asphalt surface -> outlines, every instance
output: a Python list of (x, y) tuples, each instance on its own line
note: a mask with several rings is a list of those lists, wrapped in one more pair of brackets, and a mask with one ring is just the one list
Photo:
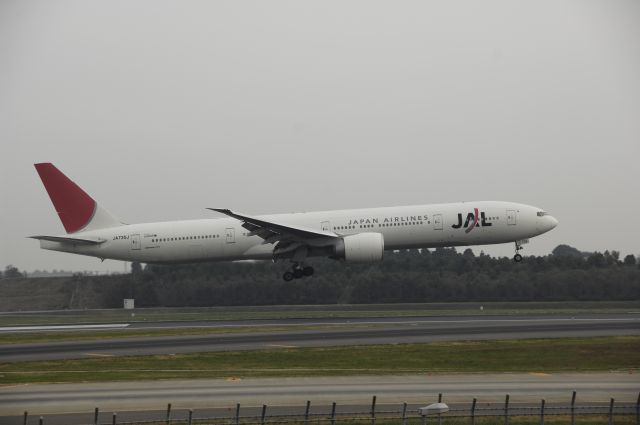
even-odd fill
[[(238, 327), (254, 326), (275, 327), (290, 326), (292, 330), (272, 332), (268, 330), (237, 333), (213, 333), (201, 335), (186, 335), (98, 339), (89, 341), (71, 341), (23, 344), (7, 344), (0, 346), (0, 362), (72, 359), (100, 356), (162, 355), (182, 353), (216, 351), (251, 350), (285, 347), (310, 347), (400, 343), (414, 343), (438, 341), (576, 337), (623, 335), (640, 335), (640, 314), (629, 314), (557, 316), (489, 316), (376, 318), (316, 320), (310, 319), (235, 321), (213, 322), (173, 322), (133, 323), (116, 329), (124, 335), (131, 329), (165, 328), (163, 329)], [(299, 326), (325, 328), (312, 330), (299, 329)], [(100, 330), (96, 330), (96, 337), (100, 338)]]
[(449, 404), (462, 403), (468, 408), (473, 397), (478, 397), (478, 408), (489, 403), (501, 403), (508, 393), (512, 407), (525, 402), (534, 406), (543, 398), (548, 402), (568, 404), (573, 390), (577, 391), (577, 404), (596, 403), (606, 406), (610, 398), (614, 397), (617, 403), (635, 403), (640, 389), (640, 378), (634, 373), (564, 373), (558, 374), (530, 373), (429, 375), (423, 374), (396, 376), (275, 378), (234, 380), (230, 379), (154, 381), (70, 384), (41, 384), (0, 387), (0, 424), (22, 424), (22, 413), (28, 410), (32, 423), (37, 423), (39, 415), (45, 415), (47, 425), (93, 423), (94, 407), (100, 407), (100, 422), (110, 423), (112, 412), (118, 411), (118, 422), (138, 420), (164, 419), (167, 404), (172, 403), (173, 418), (185, 418), (189, 409), (194, 409), (195, 417), (218, 416), (234, 416), (236, 403), (242, 405), (241, 416), (258, 415), (262, 404), (268, 404), (269, 414), (302, 414), (307, 400), (312, 402), (312, 413), (327, 413), (331, 411), (331, 402), (337, 402), (339, 411), (368, 411), (373, 395), (377, 395), (378, 410), (400, 409), (402, 401), (411, 403), (411, 410), (437, 401), (438, 393), (443, 393), (443, 400)]

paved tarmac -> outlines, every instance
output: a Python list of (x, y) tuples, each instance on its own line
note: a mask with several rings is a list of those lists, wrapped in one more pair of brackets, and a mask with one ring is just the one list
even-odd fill
[(342, 410), (354, 410), (366, 412), (373, 395), (377, 395), (377, 403), (398, 409), (403, 401), (410, 403), (412, 408), (437, 401), (438, 393), (442, 393), (445, 402), (470, 404), (473, 397), (478, 397), (478, 406), (504, 401), (505, 394), (510, 394), (510, 404), (529, 403), (536, 405), (543, 397), (547, 402), (568, 404), (573, 390), (577, 391), (577, 402), (606, 404), (612, 396), (619, 403), (635, 403), (640, 389), (640, 380), (638, 374), (601, 372), (597, 373), (561, 373), (557, 374), (531, 373), (429, 375), (425, 374), (384, 376), (226, 379), (150, 381), (72, 384), (41, 384), (0, 387), (0, 423), (8, 425), (21, 424), (23, 411), (28, 411), (35, 424), (39, 415), (45, 415), (47, 425), (92, 423), (94, 407), (100, 407), (102, 422), (109, 422), (113, 411), (118, 411), (118, 421), (149, 419), (164, 419), (163, 409), (172, 402), (173, 418), (186, 418), (186, 409), (194, 409), (197, 417), (216, 415), (234, 416), (236, 402), (242, 405), (242, 415), (258, 415), (257, 405), (268, 404), (270, 413), (302, 413), (307, 400), (311, 401), (315, 412), (328, 412), (333, 401), (337, 402)]
[[(322, 320), (308, 319), (208, 322), (170, 322), (136, 323), (116, 330), (126, 335), (127, 330), (143, 328), (193, 328), (264, 326), (292, 326), (290, 331), (258, 331), (247, 333), (216, 333), (200, 335), (119, 338), (88, 341), (70, 341), (26, 344), (7, 344), (0, 346), (0, 362), (71, 359), (104, 356), (152, 355), (215, 351), (252, 350), (282, 347), (309, 347), (399, 343), (414, 343), (438, 341), (576, 337), (620, 335), (640, 335), (640, 314), (629, 314), (557, 316), (488, 316), (376, 318)], [(297, 329), (294, 325), (309, 327), (332, 326), (322, 329), (311, 330)], [(100, 337), (100, 331), (96, 329), (96, 337)]]

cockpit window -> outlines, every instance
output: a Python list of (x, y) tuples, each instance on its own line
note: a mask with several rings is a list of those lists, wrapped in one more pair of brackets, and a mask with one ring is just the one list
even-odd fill
[(542, 217), (548, 215), (548, 213), (544, 211), (538, 211), (537, 214), (538, 217)]

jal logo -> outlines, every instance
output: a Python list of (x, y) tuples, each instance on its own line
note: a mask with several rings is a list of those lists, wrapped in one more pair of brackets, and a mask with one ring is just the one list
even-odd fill
[(471, 232), (475, 227), (480, 226), (487, 227), (492, 225), (492, 223), (488, 221), (485, 216), (485, 212), (479, 212), (478, 208), (474, 208), (474, 213), (469, 212), (466, 216), (463, 224), (463, 213), (458, 213), (458, 220), (457, 224), (453, 224), (451, 227), (455, 229), (465, 228), (465, 233)]

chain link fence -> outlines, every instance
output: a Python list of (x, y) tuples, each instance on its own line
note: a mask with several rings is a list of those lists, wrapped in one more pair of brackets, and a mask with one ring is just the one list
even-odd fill
[[(93, 421), (83, 425), (274, 425), (278, 424), (295, 425), (385, 425), (389, 424), (408, 425), (444, 424), (451, 425), (465, 424), (472, 425), (494, 424), (501, 425), (539, 424), (544, 425), (545, 421), (573, 425), (582, 423), (615, 425), (615, 423), (640, 425), (640, 392), (635, 403), (618, 403), (612, 398), (607, 402), (583, 404), (576, 404), (576, 393), (574, 390), (569, 404), (549, 404), (543, 399), (538, 403), (510, 403), (510, 396), (506, 395), (503, 403), (479, 403), (475, 397), (468, 403), (455, 403), (447, 407), (446, 413), (428, 414), (421, 414), (418, 405), (401, 404), (377, 406), (377, 397), (373, 396), (371, 404), (366, 410), (362, 408), (351, 410), (346, 406), (341, 410), (336, 402), (313, 409), (309, 400), (305, 406), (287, 408), (285, 413), (282, 407), (271, 413), (269, 406), (241, 408), (240, 403), (236, 404), (235, 409), (225, 409), (224, 414), (218, 415), (200, 415), (193, 409), (172, 411), (172, 404), (168, 404), (166, 410), (161, 413), (155, 412), (155, 418), (136, 421), (119, 420), (117, 413), (104, 414), (96, 407), (93, 413)], [(23, 424), (34, 423), (25, 410)], [(40, 425), (46, 425), (46, 417), (40, 416), (37, 421)], [(439, 403), (443, 401), (443, 397), (440, 393), (437, 398)]]

